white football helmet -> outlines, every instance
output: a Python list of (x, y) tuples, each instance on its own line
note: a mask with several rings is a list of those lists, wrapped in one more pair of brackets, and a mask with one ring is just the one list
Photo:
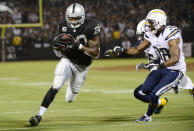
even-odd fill
[(154, 25), (155, 30), (152, 31), (154, 34), (158, 32), (157, 31), (162, 27), (160, 26), (166, 25), (167, 16), (166, 15), (164, 11), (160, 9), (154, 9), (150, 11), (146, 17), (146, 20), (149, 21), (149, 20), (153, 22), (153, 27)]
[(137, 38), (139, 41), (143, 40), (143, 36), (145, 32), (145, 24), (147, 23), (145, 19), (141, 21), (140, 21), (137, 26), (136, 33)]
[(71, 4), (69, 7), (68, 7), (66, 11), (66, 15), (65, 15), (68, 26), (70, 26), (72, 28), (77, 28), (83, 24), (85, 19), (85, 11), (84, 7), (80, 4), (76, 3)]

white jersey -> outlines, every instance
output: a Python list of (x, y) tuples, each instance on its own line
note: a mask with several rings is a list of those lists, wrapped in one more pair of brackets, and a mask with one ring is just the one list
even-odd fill
[(147, 59), (148, 57), (148, 61), (149, 65), (151, 63), (159, 63), (160, 58), (159, 57), (157, 53), (156, 54), (155, 50), (151, 44), (146, 50), (143, 51), (145, 52)]
[(169, 41), (175, 39), (179, 38), (180, 40), (179, 44), (180, 54), (179, 61), (175, 64), (166, 68), (174, 70), (179, 70), (185, 72), (186, 72), (186, 64), (184, 60), (185, 59), (183, 53), (182, 49), (183, 43), (182, 37), (181, 36), (180, 31), (177, 27), (173, 26), (166, 26), (165, 28), (159, 36), (157, 37), (150, 32), (146, 32), (144, 36), (145, 39), (149, 41), (154, 48), (156, 52), (160, 58), (160, 62), (163, 63), (169, 59), (170, 57), (170, 46), (168, 44)]

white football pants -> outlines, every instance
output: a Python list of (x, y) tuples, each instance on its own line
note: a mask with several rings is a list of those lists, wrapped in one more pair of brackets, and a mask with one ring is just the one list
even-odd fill
[(75, 100), (78, 94), (83, 86), (84, 82), (85, 81), (88, 70), (88, 67), (87, 69), (83, 69), (74, 64), (68, 59), (63, 57), (59, 62), (56, 67), (55, 70), (54, 78), (53, 83), (53, 88), (58, 90), (59, 91), (63, 86), (66, 81), (69, 80), (68, 85), (66, 92), (66, 100), (67, 102), (71, 102)]
[(190, 78), (185, 74), (178, 85), (180, 88), (185, 89), (193, 89), (193, 84)]

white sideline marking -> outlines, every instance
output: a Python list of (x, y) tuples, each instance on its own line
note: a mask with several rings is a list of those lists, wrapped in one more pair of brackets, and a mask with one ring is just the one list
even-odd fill
[(27, 86), (42, 86), (47, 85), (45, 86), (50, 85), (53, 83), (51, 82), (12, 82), (8, 84), (10, 85), (14, 85)]
[[(18, 100), (20, 101), (4, 101), (0, 102), (0, 104), (5, 104), (10, 103), (8, 104), (13, 103), (28, 103), (37, 102), (41, 102), (41, 100), (28, 100), (30, 101), (26, 100), (20, 100), (22, 101)], [(62, 102), (66, 100), (54, 100), (58, 102), (62, 101)]]
[(27, 103), (36, 102), (34, 101), (4, 101), (0, 102), (0, 104), (4, 104), (11, 103), (9, 104), (14, 103)]
[[(52, 82), (10, 82), (9, 85), (14, 85), (27, 86), (51, 86), (52, 84)], [(67, 85), (67, 81), (64, 85), (64, 86)]]
[[(98, 110), (126, 110), (133, 109), (137, 109), (137, 107), (134, 108), (132, 107), (128, 108), (104, 108), (92, 109), (88, 109), (90, 108), (86, 109), (85, 108), (83, 109), (70, 109), (56, 110), (49, 110), (46, 112), (77, 112), (84, 111), (88, 111), (95, 110), (93, 111)], [(31, 113), (34, 111), (24, 111), (20, 112), (0, 112), (0, 115), (13, 114), (20, 114), (27, 113)], [(168, 108), (179, 108), (190, 107), (194, 107), (194, 105), (189, 105), (187, 106), (168, 106)]]
[(136, 122), (130, 123), (115, 124), (111, 124), (97, 125), (91, 125), (75, 126), (67, 126), (69, 125), (65, 126), (51, 126), (35, 127), (30, 127), (26, 128), (28, 127), (18, 128), (12, 128), (0, 129), (1, 131), (14, 130), (29, 130), (34, 129), (32, 130), (47, 129), (62, 129), (66, 130), (64, 129), (75, 128), (84, 128), (99, 127), (113, 127), (128, 126), (133, 126), (148, 125), (162, 125), (160, 124), (164, 125), (169, 124), (186, 123), (193, 123), (194, 121), (194, 120), (190, 121), (182, 121), (166, 122), (154, 122), (138, 123), (134, 123)]

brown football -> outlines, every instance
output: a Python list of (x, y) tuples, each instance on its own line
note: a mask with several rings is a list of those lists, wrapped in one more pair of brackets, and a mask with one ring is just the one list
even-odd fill
[(61, 34), (60, 39), (60, 41), (65, 42), (63, 43), (69, 45), (72, 44), (74, 41), (74, 39), (71, 35), (67, 34)]
[(66, 34), (62, 34), (60, 38), (64, 40), (68, 39), (72, 39), (72, 37), (70, 35)]

